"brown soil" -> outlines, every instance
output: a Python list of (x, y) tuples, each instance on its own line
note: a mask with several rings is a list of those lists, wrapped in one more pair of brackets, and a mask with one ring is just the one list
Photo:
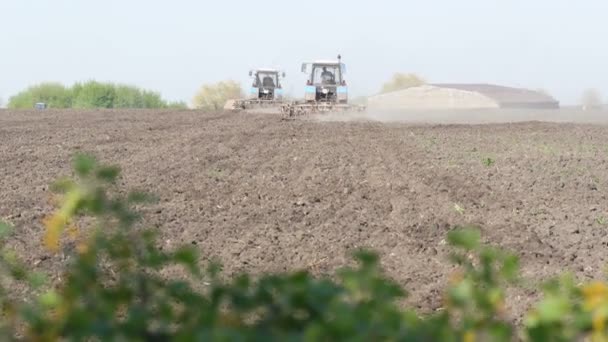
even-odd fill
[[(47, 112), (0, 112), (0, 215), (15, 225), (18, 231), (12, 245), (32, 265), (42, 270), (55, 270), (61, 259), (45, 252), (41, 246), (42, 219), (50, 210), (48, 184), (60, 176), (70, 174), (70, 157), (77, 151), (91, 152), (104, 161), (123, 166), (123, 183), (130, 188), (146, 189), (160, 196), (161, 202), (146, 210), (148, 222), (163, 228), (163, 243), (170, 247), (185, 243), (198, 245), (206, 258), (217, 257), (223, 262), (226, 274), (304, 269), (326, 274), (350, 262), (349, 253), (360, 246), (380, 251), (385, 270), (411, 292), (409, 302), (425, 311), (441, 307), (440, 292), (451, 269), (446, 261), (445, 234), (456, 225), (479, 224), (485, 240), (520, 254), (525, 276), (540, 280), (570, 270), (583, 279), (601, 278), (608, 256), (607, 154), (608, 150), (608, 126), (537, 123), (470, 125), (417, 125), (357, 122), (280, 121), (277, 116), (256, 114), (146, 111)], [(537, 293), (522, 290), (514, 293), (513, 311), (518, 316)], [(484, 157), (496, 160), (493, 166), (483, 165)], [(455, 204), (464, 209), (463, 214), (455, 209)]]

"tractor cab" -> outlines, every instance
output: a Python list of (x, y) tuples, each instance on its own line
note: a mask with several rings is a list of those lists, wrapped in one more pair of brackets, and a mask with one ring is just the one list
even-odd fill
[(281, 78), (285, 78), (285, 73), (274, 69), (256, 69), (258, 70), (248, 72), (250, 76), (253, 80), (249, 95), (249, 99), (268, 100), (280, 100), (283, 96), (283, 91), (281, 82)]
[(341, 56), (336, 60), (321, 60), (310, 63), (302, 63), (302, 72), (308, 75), (305, 91), (305, 100), (308, 102), (320, 102), (343, 103), (347, 103), (348, 99), (346, 82), (344, 78), (346, 71), (346, 65), (341, 62)]

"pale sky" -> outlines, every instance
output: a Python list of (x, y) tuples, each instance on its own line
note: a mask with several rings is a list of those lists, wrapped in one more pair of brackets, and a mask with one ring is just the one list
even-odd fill
[(45, 81), (56, 81), (66, 84), (91, 79), (132, 84), (159, 91), (168, 99), (189, 101), (202, 84), (231, 79), (248, 84), (248, 70), (257, 66), (277, 66), (287, 72), (286, 88), (299, 98), (303, 90), (303, 76), (300, 72), (301, 62), (317, 59), (333, 59), (339, 52), (347, 66), (351, 95), (372, 95), (395, 72), (414, 72), (431, 82), (487, 83), (545, 89), (566, 105), (577, 103), (584, 88), (596, 88), (608, 99), (608, 0), (382, 0), (370, 1), (346, 0), (266, 1), (121, 0), (0, 0), (0, 97), (6, 102), (9, 97), (29, 85)]

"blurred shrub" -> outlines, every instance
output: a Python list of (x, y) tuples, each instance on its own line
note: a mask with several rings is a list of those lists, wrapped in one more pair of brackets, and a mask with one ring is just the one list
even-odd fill
[(386, 93), (422, 85), (426, 83), (422, 78), (415, 74), (411, 74), (395, 73), (390, 81), (389, 81), (382, 85), (381, 93)]
[(188, 106), (186, 102), (184, 101), (173, 101), (168, 103), (168, 108), (173, 109), (183, 110), (184, 109), (188, 109)]
[[(0, 270), (5, 280), (11, 278), (32, 288), (26, 295), (13, 296), (0, 284), (0, 332), (6, 338), (40, 341), (78, 340), (199, 341), (469, 341), (572, 341), (576, 340), (605, 341), (608, 337), (608, 284), (604, 282), (576, 285), (573, 279), (566, 276), (550, 281), (544, 286), (545, 296), (528, 314), (520, 327), (513, 326), (508, 316), (507, 289), (520, 283), (518, 258), (499, 249), (482, 244), (479, 231), (472, 228), (456, 228), (448, 234), (447, 242), (453, 247), (450, 259), (455, 267), (443, 296), (443, 308), (425, 317), (402, 305), (407, 292), (383, 274), (376, 254), (362, 251), (356, 253), (357, 266), (344, 268), (331, 277), (314, 277), (305, 272), (282, 274), (263, 274), (255, 277), (245, 274), (226, 280), (219, 276), (217, 264), (201, 267), (196, 250), (189, 246), (168, 250), (159, 247), (158, 231), (139, 228), (136, 207), (154, 199), (149, 195), (136, 192), (126, 193), (117, 188), (119, 173), (118, 167), (99, 165), (92, 157), (81, 155), (75, 159), (74, 168), (77, 178), (60, 180), (52, 188), (61, 195), (59, 208), (43, 222), (46, 228), (44, 245), (52, 253), (63, 253), (67, 261), (59, 283), (54, 286), (45, 285), (43, 276), (29, 272), (3, 244), (10, 236), (10, 226), (0, 223)], [(182, 266), (183, 276), (172, 278), (162, 276), (164, 269)]]
[(33, 108), (35, 103), (40, 102), (46, 102), (49, 108), (77, 108), (81, 109), (104, 108), (184, 108), (183, 103), (169, 103), (163, 99), (159, 93), (151, 91), (143, 90), (134, 86), (93, 81), (89, 81), (84, 83), (76, 83), (71, 88), (67, 88), (62, 85), (54, 83), (46, 83), (31, 87), (11, 98), (9, 102), (9, 108), (16, 109), (29, 109)]
[(214, 110), (214, 111), (222, 109), (227, 101), (233, 99), (238, 99), (242, 97), (242, 92), (241, 87), (238, 82), (232, 81), (223, 81), (216, 83), (202, 86), (193, 99), (193, 106), (198, 109), (210, 110)]
[(147, 108), (145, 105), (142, 90), (136, 87), (124, 85), (116, 85), (114, 89), (115, 97), (112, 105), (116, 108)]
[(115, 101), (117, 97), (116, 88), (113, 84), (102, 83), (94, 81), (90, 81), (83, 84), (75, 84), (72, 90), (73, 94), (73, 108), (114, 108)]

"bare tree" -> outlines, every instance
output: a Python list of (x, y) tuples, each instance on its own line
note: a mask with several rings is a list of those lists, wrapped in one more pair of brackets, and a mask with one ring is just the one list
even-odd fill
[(422, 85), (426, 83), (422, 78), (415, 74), (409, 73), (411, 74), (395, 73), (390, 81), (389, 81), (382, 86), (381, 93), (386, 93), (390, 92), (418, 86)]
[(193, 99), (193, 106), (198, 109), (213, 110), (218, 110), (222, 109), (227, 101), (233, 99), (238, 99), (242, 96), (240, 84), (234, 81), (224, 81), (213, 84), (202, 86)]
[(590, 109), (597, 109), (602, 107), (602, 99), (600, 93), (595, 89), (588, 89), (583, 92), (583, 94), (581, 100), (581, 104), (583, 109), (585, 110)]

